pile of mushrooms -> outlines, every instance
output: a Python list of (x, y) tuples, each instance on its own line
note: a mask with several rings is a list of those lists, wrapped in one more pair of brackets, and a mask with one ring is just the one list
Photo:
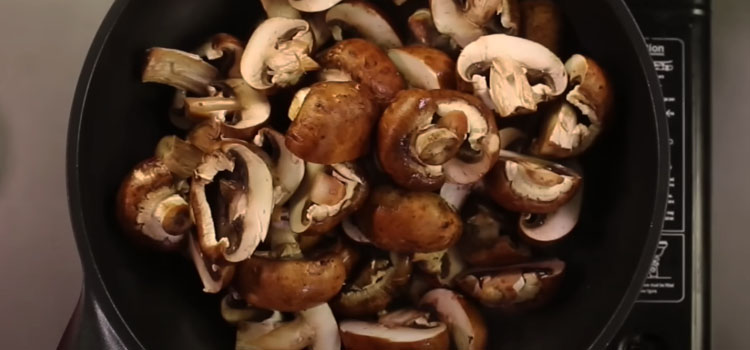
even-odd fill
[[(162, 138), (149, 158), (135, 166), (123, 181), (117, 197), (117, 216), (124, 231), (139, 244), (166, 252), (181, 252), (194, 263), (205, 293), (225, 293), (220, 309), (225, 321), (237, 327), (236, 350), (440, 349), (485, 350), (489, 338), (480, 307), (502, 314), (522, 312), (553, 302), (567, 266), (547, 249), (572, 235), (582, 209), (584, 176), (576, 158), (593, 146), (612, 119), (614, 95), (607, 73), (593, 58), (578, 54), (562, 61), (563, 17), (554, 0), (409, 0), (412, 14), (402, 10), (403, 0), (388, 4), (358, 0), (260, 0), (267, 16), (246, 39), (219, 33), (191, 52), (156, 47), (148, 50), (141, 80), (175, 87), (168, 118), (185, 133)], [(401, 20), (409, 32), (400, 32), (394, 21)]]

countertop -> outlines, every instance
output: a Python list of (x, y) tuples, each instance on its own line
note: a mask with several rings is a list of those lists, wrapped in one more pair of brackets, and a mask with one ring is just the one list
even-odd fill
[[(0, 167), (0, 269), (4, 281), (0, 284), (0, 349), (51, 349), (55, 347), (78, 298), (81, 280), (81, 271), (68, 216), (65, 186), (65, 144), (68, 115), (76, 81), (85, 55), (96, 30), (112, 0), (3, 0), (0, 4)], [(750, 203), (750, 186), (747, 180), (750, 169), (747, 155), (750, 150), (750, 119), (746, 107), (750, 70), (745, 63), (750, 54), (750, 2), (739, 0), (717, 0), (714, 6), (713, 95), (713, 155), (712, 302), (713, 350), (750, 350), (750, 301), (746, 291), (750, 284), (750, 274), (743, 269), (750, 264), (750, 233), (744, 222)]]

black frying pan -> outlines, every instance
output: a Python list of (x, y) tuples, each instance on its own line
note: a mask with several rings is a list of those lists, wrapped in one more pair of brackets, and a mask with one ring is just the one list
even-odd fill
[[(245, 38), (264, 15), (256, 0), (119, 0), (113, 5), (95, 39), (81, 75), (71, 115), (68, 145), (68, 186), (71, 216), (86, 278), (80, 304), (60, 345), (62, 349), (233, 349), (234, 333), (220, 318), (218, 296), (205, 295), (191, 263), (178, 256), (148, 252), (134, 247), (120, 231), (114, 216), (114, 199), (119, 183), (135, 163), (150, 156), (157, 141), (164, 135), (176, 132), (166, 118), (172, 88), (141, 84), (139, 80), (145, 50), (155, 45), (190, 50), (216, 32), (226, 32)], [(534, 350), (603, 349), (619, 328), (637, 296), (657, 242), (665, 206), (668, 172), (668, 142), (666, 121), (658, 81), (639, 30), (621, 0), (561, 0), (569, 22), (569, 47), (596, 58), (611, 74), (617, 91), (616, 121), (595, 148), (583, 158), (586, 184), (581, 223), (570, 239), (553, 252), (568, 263), (569, 269), (560, 296), (552, 306), (526, 315), (491, 319), (492, 349)]]

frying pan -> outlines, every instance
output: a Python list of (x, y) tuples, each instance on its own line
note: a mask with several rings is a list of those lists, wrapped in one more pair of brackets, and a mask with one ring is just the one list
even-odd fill
[[(245, 38), (264, 15), (258, 2), (251, 0), (116, 0), (93, 43), (80, 78), (70, 120), (68, 146), (68, 187), (70, 211), (85, 278), (81, 299), (60, 345), (60, 349), (233, 349), (234, 331), (225, 325), (218, 312), (219, 296), (202, 294), (200, 282), (190, 262), (178, 256), (149, 252), (136, 247), (122, 235), (115, 220), (114, 199), (118, 185), (134, 164), (150, 156), (159, 137), (176, 132), (165, 117), (171, 100), (172, 88), (141, 84), (139, 79), (146, 48), (158, 46), (191, 50), (215, 33), (226, 32)], [(568, 240), (550, 251), (568, 263), (568, 273), (557, 300), (547, 308), (526, 314), (507, 317), (488, 314), (488, 326), (492, 335), (491, 349), (537, 350), (541, 349), (572, 350), (605, 348), (627, 315), (638, 294), (657, 243), (665, 207), (668, 173), (668, 140), (666, 120), (658, 81), (640, 32), (622, 0), (561, 0), (568, 21), (569, 53), (581, 52), (596, 58), (611, 75), (617, 92), (615, 121), (597, 144), (582, 160), (586, 185), (580, 225)], [(388, 8), (386, 13), (397, 14), (397, 8)], [(390, 0), (378, 3), (390, 7)]]

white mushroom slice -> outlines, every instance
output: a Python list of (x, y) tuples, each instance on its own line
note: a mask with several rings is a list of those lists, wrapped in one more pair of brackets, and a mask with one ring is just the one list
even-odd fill
[(241, 68), (242, 76), (249, 85), (256, 89), (265, 90), (275, 86), (284, 87), (296, 84), (306, 72), (318, 69), (319, 65), (309, 56), (312, 49), (314, 40), (308, 22), (300, 19), (292, 19), (277, 17), (268, 19), (260, 24), (251, 37), (242, 57)]
[(327, 43), (332, 37), (332, 34), (326, 22), (326, 12), (320, 12), (318, 13), (312, 13), (306, 14), (305, 18), (310, 25), (311, 31), (313, 33), (314, 41), (314, 52), (324, 47)]
[[(536, 111), (537, 107), (537, 103), (541, 101), (544, 97), (535, 94), (527, 78), (527, 71), (518, 61), (503, 57), (498, 57), (492, 61), (489, 74), (490, 80), (490, 87), (489, 91), (494, 109), (502, 116), (509, 116), (521, 114), (527, 114)], [(536, 85), (544, 88), (548, 87), (544, 85)], [(475, 75), (472, 79), (477, 79)]]
[[(457, 61), (457, 71), (463, 80), (474, 83), (475, 88), (479, 85), (477, 75), (482, 76), (484, 70), (490, 68), (494, 71), (495, 79), (490, 81), (490, 92), (495, 98), (492, 107), (503, 116), (509, 116), (507, 109), (518, 109), (507, 107), (502, 109), (494, 103), (502, 96), (511, 96), (516, 93), (514, 105), (520, 105), (527, 110), (536, 110), (536, 104), (549, 100), (562, 94), (566, 90), (568, 77), (565, 67), (557, 56), (544, 46), (529, 40), (502, 34), (485, 35), (465, 47)], [(531, 86), (530, 76), (541, 82)], [(503, 91), (494, 91), (494, 89), (503, 89)], [(486, 101), (486, 95), (482, 100)]]
[(442, 322), (446, 323), (450, 331), (457, 350), (484, 350), (487, 342), (487, 329), (481, 314), (460, 295), (448, 289), (436, 289), (425, 294), (420, 302), (420, 306), (426, 306), (435, 311), (438, 317)]
[(351, 0), (349, 1), (340, 3), (331, 8), (326, 14), (326, 22), (329, 26), (335, 40), (340, 41), (344, 39), (342, 33), (345, 29), (350, 28), (355, 30), (364, 38), (385, 49), (404, 46), (398, 35), (379, 9), (369, 3), (358, 0)]
[(541, 134), (534, 144), (532, 148), (533, 153), (540, 156), (548, 157), (561, 158), (570, 157), (578, 155), (584, 151), (590, 146), (601, 131), (599, 124), (594, 124), (586, 125), (578, 122), (578, 113), (572, 105), (566, 102), (563, 102), (548, 115), (543, 123)]
[(473, 185), (471, 184), (457, 184), (446, 182), (441, 188), (440, 192), (440, 196), (455, 210), (460, 211), (464, 204), (466, 200), (471, 193)]
[(266, 95), (254, 89), (242, 79), (230, 79), (223, 82), (227, 89), (231, 91), (229, 97), (218, 96), (199, 98), (185, 98), (185, 110), (187, 115), (194, 118), (217, 118), (228, 127), (238, 130), (244, 130), (262, 124), (270, 117), (271, 111), (271, 107)]
[(470, 22), (480, 27), (485, 25), (494, 17), (499, 14), (503, 13), (503, 2), (507, 3), (507, 0), (469, 0), (465, 2), (464, 17)]
[(290, 5), (289, 0), (260, 0), (261, 3), (266, 13), (268, 18), (279, 17), (294, 19), (302, 18), (300, 12)]
[(329, 9), (337, 4), (343, 0), (288, 0), (290, 5), (294, 8), (300, 11), (305, 12), (319, 12), (324, 11)]
[(237, 350), (249, 347), (248, 343), (269, 333), (280, 326), (283, 321), (283, 313), (276, 311), (271, 311), (271, 314), (265, 318), (257, 321), (252, 320), (250, 321), (238, 322), (237, 341)]
[(274, 206), (283, 206), (295, 192), (303, 180), (305, 171), (305, 162), (288, 150), (285, 144), (285, 136), (275, 130), (268, 128), (262, 128), (258, 133), (254, 139), (255, 146), (262, 147), (269, 140), (275, 155), (272, 166), (273, 180), (274, 185), (273, 192), (273, 200)]
[(454, 0), (430, 0), (430, 6), (435, 26), (439, 32), (449, 36), (461, 47), (465, 47), (485, 34), (484, 29), (468, 20), (464, 15), (462, 11)]
[(234, 274), (235, 270), (234, 266), (219, 266), (213, 262), (201, 252), (199, 245), (192, 236), (188, 240), (188, 251), (204, 287), (203, 292), (213, 294), (218, 293), (230, 282)]
[(566, 236), (574, 229), (578, 222), (582, 203), (583, 193), (583, 188), (581, 188), (573, 199), (554, 212), (549, 214), (525, 214), (521, 216), (519, 225), (521, 229), (522, 234), (534, 242), (542, 244), (554, 242), (559, 240)]
[(521, 130), (517, 128), (513, 127), (502, 128), (498, 133), (500, 138), (500, 149), (502, 150), (507, 149), (515, 145), (515, 143), (524, 139), (528, 136)]
[(304, 318), (313, 328), (315, 332), (315, 336), (314, 340), (310, 346), (310, 350), (341, 350), (341, 343), (338, 326), (337, 322), (328, 304), (322, 304), (320, 305), (300, 312), (300, 316)]
[[(191, 187), (190, 198), (191, 207), (199, 236), (201, 250), (213, 258), (221, 256), (228, 261), (237, 262), (247, 259), (255, 250), (259, 243), (265, 239), (268, 231), (273, 204), (273, 178), (264, 159), (242, 143), (226, 142), (220, 146), (220, 152), (207, 156), (205, 161), (197, 170)], [(206, 194), (206, 186), (213, 181), (217, 174), (222, 171), (230, 171), (240, 177), (239, 188), (232, 189), (231, 193), (221, 196), (224, 202), (219, 205), (226, 205), (226, 217), (221, 217), (219, 223), (215, 222)], [(223, 233), (224, 228), (232, 231)], [(230, 241), (228, 234), (234, 235)], [(221, 226), (217, 232), (217, 223)]]
[[(405, 326), (397, 327), (388, 327), (382, 324), (351, 320), (347, 320), (340, 323), (339, 327), (345, 348), (350, 349), (357, 349), (359, 344), (369, 344), (373, 343), (383, 345), (382, 349), (387, 349), (389, 345), (394, 348), (398, 348), (399, 344), (431, 344), (434, 346), (424, 345), (415, 345), (414, 349), (447, 349), (449, 345), (449, 341), (445, 338), (447, 334), (447, 326), (443, 323), (438, 323), (432, 327), (409, 327)], [(435, 343), (439, 343), (445, 347), (436, 346)]]
[[(290, 202), (290, 222), (292, 230), (297, 233), (305, 232), (314, 222), (322, 221), (337, 214), (348, 206), (353, 198), (358, 186), (363, 185), (363, 180), (351, 169), (351, 165), (344, 163), (327, 166), (308, 162), (306, 166), (306, 173), (301, 186)], [(331, 176), (344, 185), (345, 192), (343, 198), (334, 204), (326, 204), (314, 203), (311, 199), (311, 195), (314, 190), (314, 185), (321, 183), (316, 181), (319, 175)], [(327, 175), (325, 171), (331, 171), (331, 175)]]
[(313, 341), (315, 337), (315, 330), (303, 317), (298, 317), (294, 320), (286, 323), (240, 323), (237, 331), (236, 350), (302, 350), (308, 347)]
[[(220, 308), (222, 317), (226, 322), (234, 325), (246, 321), (251, 321), (257, 319), (268, 318), (275, 312), (250, 307), (244, 302), (246, 301), (240, 299), (240, 296), (233, 292), (228, 294), (222, 299)], [(281, 320), (281, 316), (279, 312), (279, 321)]]
[(370, 244), (371, 242), (351, 219), (349, 216), (342, 221), (342, 228), (345, 234), (351, 239), (356, 242), (366, 244)]
[(147, 62), (142, 74), (142, 82), (148, 82), (164, 84), (202, 96), (208, 95), (208, 85), (219, 76), (219, 71), (213, 66), (197, 55), (177, 50), (156, 47), (148, 50)]
[(512, 190), (533, 200), (547, 202), (552, 201), (560, 197), (560, 195), (569, 191), (573, 188), (575, 180), (573, 176), (557, 174), (536, 163), (507, 161), (505, 171), (507, 177), (510, 182)]

